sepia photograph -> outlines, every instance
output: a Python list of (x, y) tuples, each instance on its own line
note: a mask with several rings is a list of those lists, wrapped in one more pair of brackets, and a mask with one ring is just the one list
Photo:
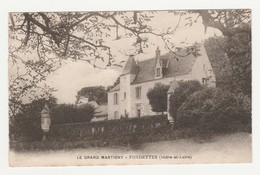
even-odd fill
[(78, 166), (129, 165), (194, 164), (203, 164), (252, 163), (252, 43), (251, 26), (252, 10), (247, 8), (234, 9), (186, 9), (97, 11), (13, 11), (8, 13), (8, 93), (9, 167)]

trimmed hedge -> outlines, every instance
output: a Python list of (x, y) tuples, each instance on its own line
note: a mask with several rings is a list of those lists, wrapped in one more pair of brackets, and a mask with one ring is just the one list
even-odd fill
[(65, 124), (72, 123), (87, 122), (91, 121), (91, 120), (94, 116), (94, 109), (91, 105), (87, 104), (84, 105), (80, 107), (76, 107), (75, 105), (69, 104), (62, 104), (54, 107), (51, 111), (51, 116), (52, 124)]

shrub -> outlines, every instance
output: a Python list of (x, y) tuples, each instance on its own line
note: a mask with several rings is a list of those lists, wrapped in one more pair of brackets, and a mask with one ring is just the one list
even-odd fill
[(69, 104), (60, 104), (62, 105), (58, 105), (51, 110), (52, 123), (55, 124), (62, 124), (73, 123), (84, 122), (88, 122), (93, 118), (94, 114), (94, 109), (91, 105), (87, 104), (77, 108), (75, 105)]
[(245, 131), (245, 126), (251, 126), (251, 106), (250, 99), (242, 94), (238, 96), (226, 91), (216, 88), (205, 88), (191, 95), (188, 99), (179, 109), (177, 114), (176, 125), (180, 127), (193, 128), (197, 132), (201, 134), (212, 133), (225, 133), (233, 131)]
[(149, 89), (148, 93), (147, 91), (147, 96), (149, 100), (149, 102), (152, 108), (152, 111), (157, 112), (163, 112), (167, 110), (167, 92), (169, 88), (169, 85), (165, 85), (160, 83), (156, 83), (152, 89)]
[(179, 108), (187, 99), (190, 95), (197, 91), (202, 89), (204, 87), (198, 81), (190, 80), (191, 81), (179, 82), (178, 83), (179, 87), (176, 88), (174, 93), (171, 95), (169, 100), (170, 102), (170, 107), (169, 111), (171, 115), (172, 116), (176, 118), (177, 114), (177, 112)]
[(11, 120), (9, 123), (9, 133), (10, 141), (16, 140), (21, 141), (26, 141), (39, 140), (42, 138), (43, 132), (41, 128), (41, 119), (38, 117), (26, 117), (25, 114), (19, 113), (13, 118), (9, 120)]

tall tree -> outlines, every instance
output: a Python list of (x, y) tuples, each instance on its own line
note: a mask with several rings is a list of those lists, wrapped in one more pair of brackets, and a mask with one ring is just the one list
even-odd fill
[(89, 101), (94, 101), (98, 103), (99, 105), (102, 104), (106, 104), (107, 102), (107, 92), (105, 87), (101, 86), (94, 86), (90, 87), (85, 87), (78, 91), (77, 94), (77, 99), (76, 104), (78, 100), (83, 97), (84, 98), (88, 98)]
[[(251, 10), (249, 9), (239, 9), (231, 10), (233, 9), (227, 10), (217, 10), (213, 9), (215, 10), (203, 10), (191, 11), (192, 13), (197, 14), (202, 18), (203, 24), (205, 27), (205, 32), (209, 26), (210, 27), (215, 28), (221, 31), (224, 36), (231, 37), (237, 34), (237, 33), (241, 33), (248, 32), (248, 30), (240, 26), (244, 24), (244, 23), (248, 23), (251, 24)], [(191, 25), (194, 21), (190, 20)], [(195, 22), (196, 22), (197, 18), (195, 18)]]
[(40, 113), (42, 110), (45, 104), (47, 104), (50, 109), (51, 109), (57, 105), (57, 99), (54, 97), (50, 97), (49, 99), (45, 99), (45, 98), (34, 100), (31, 102), (26, 104), (22, 104), (22, 107), (20, 111), (21, 112), (26, 115), (28, 116), (26, 117), (36, 117), (40, 115)]
[[(216, 83), (217, 87), (221, 87), (221, 88), (237, 94), (241, 92), (246, 95), (251, 96), (251, 78), (252, 80), (251, 71), (251, 50), (250, 41), (247, 33), (243, 33), (230, 38), (229, 37), (225, 37), (209, 38), (205, 43), (205, 47), (210, 60), (212, 64), (213, 70), (216, 75)], [(228, 52), (230, 56), (226, 56)], [(250, 28), (249, 31), (250, 33)]]
[[(225, 73), (225, 75), (217, 81), (222, 81), (222, 87), (224, 84), (224, 88), (236, 93), (240, 93), (241, 92), (247, 95), (251, 96), (251, 31), (251, 10), (245, 9), (240, 9), (238, 10), (202, 10), (196, 12), (201, 16), (206, 31), (207, 27), (212, 27), (217, 29), (222, 32), (224, 38), (213, 39), (206, 41), (206, 45), (207, 49), (211, 55), (212, 61), (214, 63), (218, 62), (222, 67), (221, 73), (218, 69), (217, 72), (221, 74)], [(216, 53), (212, 48), (219, 50), (220, 52)], [(225, 53), (225, 55), (221, 55), (221, 51)], [(216, 69), (216, 63), (215, 66)]]

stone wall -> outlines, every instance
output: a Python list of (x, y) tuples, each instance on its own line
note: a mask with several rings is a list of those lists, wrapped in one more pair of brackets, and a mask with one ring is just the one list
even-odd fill
[(48, 139), (61, 140), (80, 140), (78, 139), (88, 140), (102, 138), (112, 138), (119, 137), (127, 135), (131, 135), (145, 133), (149, 133), (157, 129), (163, 128), (169, 125), (166, 115), (153, 116), (138, 118), (118, 120), (111, 120), (98, 122), (84, 123), (65, 124), (59, 125), (52, 125), (49, 133), (48, 134)]

